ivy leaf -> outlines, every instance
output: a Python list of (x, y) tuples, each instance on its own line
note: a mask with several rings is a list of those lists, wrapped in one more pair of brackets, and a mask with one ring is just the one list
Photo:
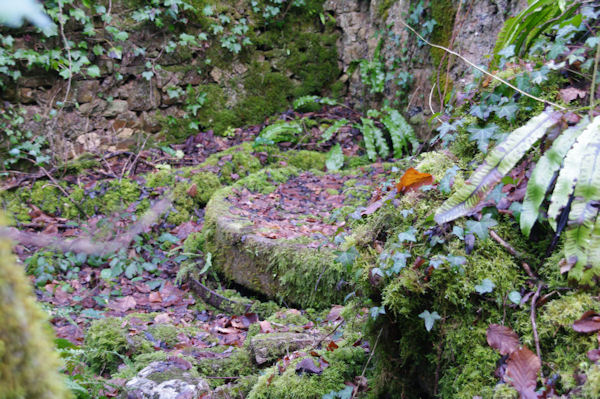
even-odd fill
[(387, 273), (388, 275), (397, 274), (406, 266), (406, 260), (412, 256), (409, 252), (398, 252), (393, 254), (391, 258), (393, 262), (393, 265), (391, 269)]
[(440, 181), (438, 187), (439, 191), (444, 194), (449, 194), (451, 190), (451, 187), (453, 183), (458, 170), (459, 170), (458, 166), (455, 165), (451, 168), (447, 169), (443, 177)]
[(99, 77), (100, 75), (100, 70), (98, 66), (97, 65), (93, 65), (87, 68), (87, 74), (91, 77)]
[(346, 267), (349, 270), (352, 266), (357, 258), (359, 254), (356, 248), (354, 246), (349, 249), (350, 250), (344, 251), (338, 251), (337, 254), (338, 255), (335, 260), (339, 263)]
[(431, 331), (436, 320), (440, 320), (441, 316), (435, 311), (431, 313), (427, 310), (426, 310), (419, 314), (419, 318), (423, 319), (425, 323), (425, 327), (428, 332)]
[(474, 116), (483, 120), (487, 120), (491, 112), (491, 108), (486, 105), (482, 103), (483, 104), (478, 104), (472, 107), (471, 108), (469, 112), (470, 115)]
[(459, 238), (460, 240), (464, 240), (464, 229), (460, 226), (454, 225), (456, 226), (453, 226), (452, 234), (453, 234)]
[(472, 233), (477, 235), (480, 240), (485, 240), (489, 237), (488, 230), (492, 227), (497, 226), (497, 221), (493, 219), (491, 214), (487, 213), (482, 217), (480, 221), (476, 221), (470, 220), (466, 222), (466, 229), (468, 233)]
[(520, 293), (516, 291), (511, 291), (508, 296), (508, 299), (515, 304), (520, 304), (522, 297)]
[(491, 293), (495, 287), (494, 283), (488, 278), (486, 278), (482, 280), (480, 284), (479, 284), (474, 287), (476, 291), (480, 294)]
[(472, 134), (469, 138), (472, 141), (477, 141), (478, 148), (481, 152), (486, 153), (489, 145), (489, 140), (493, 138), (499, 129), (497, 125), (492, 123), (483, 128), (471, 127), (466, 130)]
[(336, 171), (342, 168), (344, 161), (344, 155), (341, 148), (340, 144), (338, 143), (329, 151), (327, 155), (326, 164), (327, 170), (332, 171)]
[(133, 262), (129, 264), (125, 270), (125, 274), (128, 279), (130, 279), (134, 277), (137, 273), (138, 272), (136, 263), (134, 262)]
[(415, 236), (416, 230), (415, 228), (411, 226), (407, 231), (399, 233), (398, 235), (398, 239), (400, 243), (402, 243), (406, 241), (415, 242), (417, 241)]
[(500, 118), (504, 118), (508, 121), (514, 121), (517, 113), (519, 109), (519, 106), (513, 101), (510, 102), (505, 104), (499, 107), (496, 113), (496, 115)]
[(515, 54), (515, 47), (517, 47), (513, 44), (512, 44), (499, 51), (498, 54), (499, 55), (507, 59), (514, 56)]
[(149, 81), (154, 75), (155, 74), (151, 71), (146, 71), (142, 73), (142, 77), (147, 80)]
[(376, 319), (380, 314), (386, 314), (385, 309), (382, 305), (381, 307), (371, 307), (369, 311), (370, 315), (372, 319)]

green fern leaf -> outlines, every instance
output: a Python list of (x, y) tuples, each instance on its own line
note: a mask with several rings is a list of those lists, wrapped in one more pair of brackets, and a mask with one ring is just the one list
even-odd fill
[(550, 204), (548, 210), (548, 222), (555, 231), (557, 230), (557, 219), (565, 206), (567, 205), (570, 196), (573, 191), (579, 175), (581, 162), (588, 146), (596, 136), (600, 135), (598, 131), (600, 128), (600, 118), (595, 118), (585, 129), (580, 135), (575, 143), (565, 157), (563, 165), (558, 177), (550, 200)]
[(576, 126), (565, 130), (554, 142), (552, 146), (540, 159), (534, 169), (528, 182), (526, 194), (524, 199), (520, 217), (520, 226), (524, 235), (529, 236), (531, 229), (539, 216), (539, 208), (544, 199), (557, 172), (558, 172), (567, 153), (589, 122), (587, 117)]
[(382, 131), (376, 127), (373, 120), (366, 118), (361, 118), (363, 135), (365, 140), (365, 145), (367, 150), (367, 154), (370, 160), (374, 161), (378, 153), (383, 158), (387, 158), (389, 155), (389, 148)]
[(392, 141), (394, 157), (399, 159), (404, 151), (408, 152), (408, 148), (409, 142), (412, 147), (412, 152), (415, 153), (419, 144), (413, 129), (398, 111), (389, 107), (384, 107), (383, 109), (385, 116), (380, 119), (383, 124), (389, 132)]
[(332, 135), (336, 134), (339, 129), (349, 123), (349, 121), (345, 119), (341, 119), (339, 120), (338, 120), (330, 126), (325, 130), (321, 137), (321, 143), (329, 140), (334, 136)]
[(477, 205), (515, 165), (537, 140), (541, 138), (549, 128), (557, 122), (561, 114), (547, 110), (529, 120), (525, 125), (515, 130), (501, 143), (494, 148), (465, 184), (438, 209), (435, 216), (435, 220), (439, 225), (472, 213)]
[(278, 121), (273, 124), (266, 127), (262, 130), (257, 138), (260, 138), (262, 142), (269, 142), (273, 143), (290, 141), (291, 142), (296, 142), (299, 135), (304, 131), (299, 121)]
[[(564, 250), (566, 259), (576, 259), (573, 274), (577, 275), (589, 265), (592, 260), (588, 258), (592, 236), (598, 215), (598, 205), (600, 201), (600, 136), (597, 132), (586, 147), (580, 162), (580, 167), (574, 190), (574, 199), (571, 206)], [(583, 283), (589, 282), (585, 275), (590, 273), (585, 273), (579, 280)], [(593, 262), (598, 263), (597, 258)]]
[(375, 127), (372, 120), (364, 118), (361, 118), (362, 124), (360, 125), (354, 125), (359, 129), (363, 135), (363, 137), (368, 158), (372, 161), (376, 160), (377, 155), (373, 131)]

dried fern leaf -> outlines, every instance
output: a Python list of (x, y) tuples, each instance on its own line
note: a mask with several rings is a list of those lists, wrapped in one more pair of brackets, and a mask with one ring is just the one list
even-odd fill
[(467, 216), (473, 212), (477, 205), (514, 166), (538, 139), (542, 137), (549, 128), (557, 122), (560, 117), (560, 113), (547, 110), (527, 121), (525, 125), (515, 130), (501, 143), (494, 148), (465, 184), (438, 209), (435, 216), (435, 221), (439, 224), (448, 222), (463, 216)]
[(580, 173), (580, 165), (587, 147), (594, 140), (594, 136), (600, 136), (600, 118), (595, 118), (585, 129), (580, 135), (575, 143), (565, 157), (550, 200), (550, 204), (548, 210), (548, 221), (552, 228), (556, 231), (557, 227), (557, 219), (565, 206), (567, 205), (570, 196), (573, 191)]
[(413, 154), (417, 149), (419, 144), (413, 129), (401, 114), (396, 110), (386, 106), (383, 110), (386, 115), (380, 119), (381, 121), (388, 131), (392, 141), (394, 158), (401, 158), (404, 151), (408, 152), (408, 148), (409, 142), (412, 147)]
[(554, 179), (562, 164), (563, 160), (567, 153), (589, 122), (588, 118), (584, 118), (579, 124), (564, 131), (555, 140), (552, 146), (539, 160), (532, 173), (527, 185), (527, 190), (523, 203), (520, 218), (520, 228), (524, 235), (528, 236), (539, 215), (539, 209)]

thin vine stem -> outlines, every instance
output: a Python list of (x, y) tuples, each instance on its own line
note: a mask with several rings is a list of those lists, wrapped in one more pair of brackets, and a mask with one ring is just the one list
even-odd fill
[(432, 47), (440, 49), (453, 55), (477, 70), (493, 79), (498, 81), (510, 87), (521, 94), (542, 103), (550, 105), (561, 110), (567, 110), (567, 108), (558, 104), (545, 100), (524, 91), (518, 88), (512, 84), (505, 80), (499, 77), (494, 75), (480, 67), (475, 64), (460, 54), (443, 46), (438, 45), (430, 42), (421, 35), (414, 29), (404, 21), (402, 19), (398, 19), (400, 23), (412, 32), (420, 39), (428, 45)]

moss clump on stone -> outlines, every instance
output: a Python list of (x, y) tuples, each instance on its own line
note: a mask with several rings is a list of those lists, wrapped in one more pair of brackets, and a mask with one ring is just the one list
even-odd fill
[[(323, 357), (329, 364), (320, 375), (296, 374), (296, 366), (303, 358), (292, 360), (283, 373), (279, 373), (276, 366), (267, 369), (247, 396), (248, 399), (265, 399), (269, 398), (286, 399), (319, 399), (332, 391), (339, 391), (345, 387), (344, 382), (352, 379), (361, 373), (366, 357), (363, 349), (349, 345), (337, 349), (332, 352), (321, 351)], [(310, 355), (308, 359), (314, 359)]]
[(199, 172), (201, 173), (194, 174), (191, 179), (192, 184), (196, 184), (196, 193), (193, 197), (199, 205), (204, 206), (208, 201), (213, 194), (221, 187), (221, 183), (219, 178), (214, 173), (206, 172)]
[[(207, 357), (198, 359), (194, 362), (197, 368), (199, 375), (204, 376), (216, 376), (231, 377), (248, 376), (257, 372), (246, 349), (230, 349), (222, 346), (211, 349), (207, 351), (217, 353), (216, 357)], [(213, 388), (225, 384), (226, 380), (213, 379), (209, 381)]]
[(175, 180), (175, 176), (173, 172), (165, 170), (161, 170), (156, 172), (150, 173), (146, 175), (146, 181), (145, 186), (149, 188), (154, 188), (170, 186), (174, 184)]
[(17, 399), (21, 398), (36, 399), (54, 399), (71, 398), (71, 394), (63, 384), (64, 378), (58, 373), (59, 363), (58, 357), (53, 350), (51, 329), (46, 320), (46, 316), (40, 309), (35, 301), (31, 288), (20, 266), (15, 263), (8, 242), (2, 240), (0, 244), (0, 397), (8, 399)]
[(94, 321), (86, 333), (83, 347), (87, 361), (90, 366), (95, 372), (102, 373), (106, 372), (110, 373), (115, 371), (122, 362), (121, 356), (125, 356), (133, 350), (132, 346), (128, 340), (127, 330), (122, 326), (123, 320), (111, 317)]

